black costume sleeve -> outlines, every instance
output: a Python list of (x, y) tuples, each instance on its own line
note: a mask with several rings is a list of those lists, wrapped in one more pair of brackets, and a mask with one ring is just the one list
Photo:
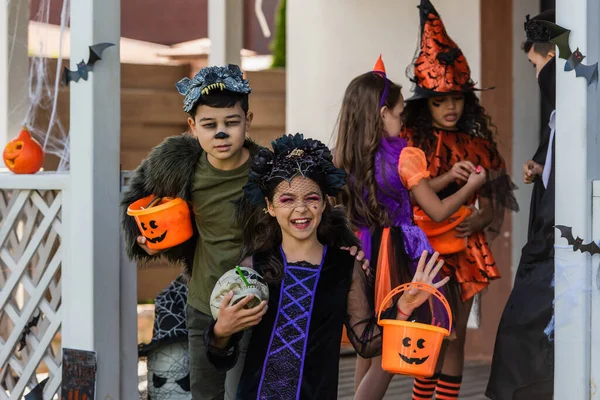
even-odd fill
[(208, 329), (206, 329), (204, 336), (204, 341), (208, 360), (218, 371), (226, 371), (231, 369), (236, 365), (239, 354), (239, 343), (243, 335), (243, 331), (237, 333), (232, 336), (228, 344), (228, 347), (223, 349), (212, 345), (212, 340), (214, 336), (214, 327), (216, 323), (216, 320), (211, 323)]
[[(347, 302), (347, 311), (346, 328), (348, 338), (359, 355), (364, 358), (370, 358), (375, 357), (381, 354), (382, 340), (382, 327), (377, 324), (377, 311), (373, 307), (373, 302), (368, 299), (374, 299), (374, 270), (368, 276), (359, 262), (355, 262), (351, 286), (349, 292)], [(387, 319), (396, 319), (396, 301), (393, 301), (393, 305), (382, 313), (382, 318)]]

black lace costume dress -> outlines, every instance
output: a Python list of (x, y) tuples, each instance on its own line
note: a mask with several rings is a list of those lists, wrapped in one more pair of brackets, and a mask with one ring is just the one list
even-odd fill
[[(377, 323), (373, 303), (374, 294), (372, 280), (348, 251), (325, 247), (321, 265), (314, 265), (304, 262), (287, 264), (283, 252), (279, 252), (284, 269), (284, 275), (280, 284), (269, 284), (270, 295), (268, 309), (260, 324), (254, 328), (237, 394), (237, 399), (337, 399), (338, 373), (342, 325), (346, 326), (349, 338), (357, 352), (363, 357), (369, 358), (381, 354), (381, 328)], [(230, 342), (230, 348), (222, 350), (211, 346), (212, 326), (205, 338), (211, 361), (218, 369), (228, 369), (234, 366), (238, 355), (237, 342), (242, 335), (235, 335)], [(265, 262), (264, 255), (258, 254), (253, 257), (253, 268), (260, 272)], [(396, 298), (392, 306), (383, 313), (382, 318), (396, 318)]]

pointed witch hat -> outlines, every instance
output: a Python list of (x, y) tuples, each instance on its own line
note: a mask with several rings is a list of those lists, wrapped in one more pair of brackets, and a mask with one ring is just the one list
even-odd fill
[(409, 79), (415, 84), (414, 95), (407, 101), (455, 93), (465, 93), (483, 89), (476, 89), (470, 75), (470, 69), (466, 58), (458, 46), (447, 33), (441, 18), (434, 6), (429, 0), (422, 0), (419, 7), (420, 19), (420, 44), (417, 56), (411, 65), (413, 69), (413, 77)]

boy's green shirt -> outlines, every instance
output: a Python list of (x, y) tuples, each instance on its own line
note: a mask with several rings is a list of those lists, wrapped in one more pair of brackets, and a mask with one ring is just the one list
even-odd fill
[(206, 315), (211, 315), (210, 306), (210, 296), (217, 281), (224, 273), (235, 267), (239, 256), (242, 243), (242, 231), (234, 224), (233, 217), (235, 209), (234, 202), (241, 197), (243, 185), (247, 184), (251, 157), (241, 166), (233, 170), (220, 170), (213, 167), (207, 160), (207, 154), (203, 153), (199, 158), (192, 184), (192, 200), (195, 220), (199, 234), (194, 256), (194, 263), (192, 275), (188, 287), (189, 291), (188, 298), (188, 304)]

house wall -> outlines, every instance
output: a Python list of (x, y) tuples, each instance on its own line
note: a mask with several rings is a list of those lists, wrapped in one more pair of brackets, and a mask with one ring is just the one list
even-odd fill
[[(372, 69), (379, 54), (382, 53), (389, 79), (402, 84), (405, 98), (410, 96), (411, 85), (405, 75), (405, 69), (410, 64), (416, 49), (419, 29), (418, 1), (377, 0), (377, 7), (371, 2), (360, 0), (290, 0), (287, 4), (287, 70), (288, 76), (287, 131), (292, 132), (302, 132), (330, 144), (334, 143), (332, 135), (345, 88), (354, 77)], [(473, 80), (481, 83), (481, 59), (480, 0), (443, 0), (434, 3), (440, 13), (448, 31), (461, 48), (470, 64)]]

